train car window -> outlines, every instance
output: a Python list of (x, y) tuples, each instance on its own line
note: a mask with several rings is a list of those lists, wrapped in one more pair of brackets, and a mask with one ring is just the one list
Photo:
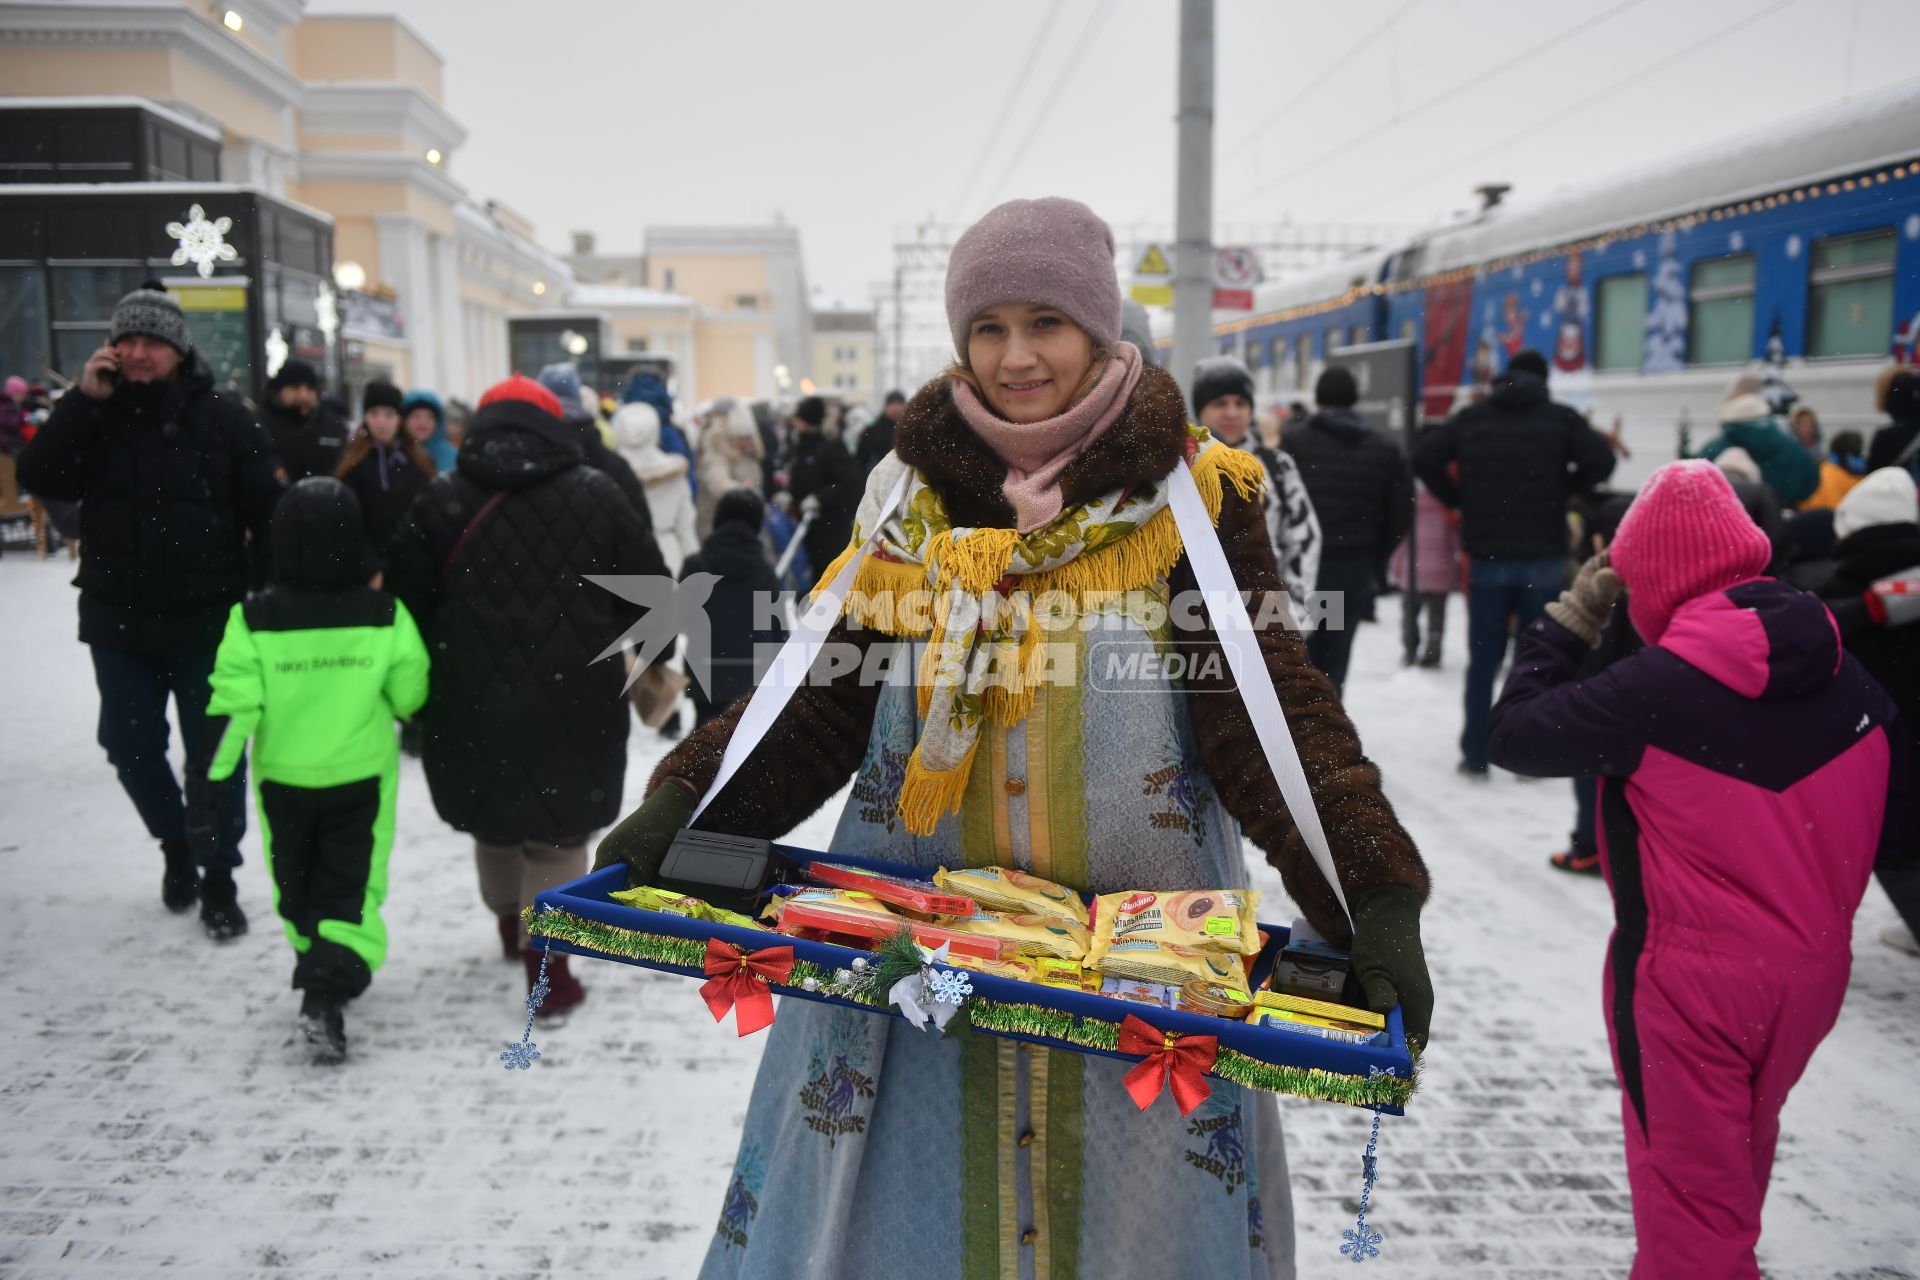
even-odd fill
[(1595, 283), (1595, 367), (1599, 370), (1638, 370), (1642, 365), (1647, 304), (1647, 275), (1643, 271), (1606, 277)]
[(1298, 390), (1307, 390), (1311, 387), (1312, 344), (1310, 335), (1302, 333), (1295, 344), (1295, 362), (1296, 372), (1294, 387)]
[(1811, 359), (1883, 355), (1893, 329), (1894, 277), (1896, 238), (1892, 228), (1867, 233), (1815, 241), (1812, 245), (1806, 355)]
[(1688, 364), (1695, 365), (1739, 364), (1751, 358), (1753, 352), (1755, 259), (1749, 254), (1699, 261), (1692, 266), (1689, 294)]
[(1269, 358), (1272, 369), (1273, 391), (1288, 388), (1293, 385), (1294, 371), (1289, 362), (1288, 342), (1285, 337), (1274, 338), (1269, 345)]

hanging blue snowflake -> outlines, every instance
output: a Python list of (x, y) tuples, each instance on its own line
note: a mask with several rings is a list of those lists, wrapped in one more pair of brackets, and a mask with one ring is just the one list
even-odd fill
[(1340, 1252), (1353, 1262), (1358, 1263), (1380, 1256), (1378, 1246), (1383, 1238), (1380, 1232), (1367, 1229), (1363, 1222), (1359, 1228), (1348, 1228), (1343, 1233), (1344, 1242), (1340, 1247)]
[(525, 1070), (530, 1069), (532, 1063), (542, 1057), (534, 1042), (524, 1039), (520, 1042), (509, 1043), (506, 1050), (499, 1055), (499, 1059), (505, 1063), (505, 1069), (510, 1071), (516, 1069)]
[(928, 970), (927, 987), (933, 999), (939, 1002), (959, 1006), (974, 988), (966, 972), (959, 970), (935, 970)]
[(536, 1013), (551, 989), (544, 975), (545, 963), (543, 958), (542, 974), (530, 990), (524, 1002), (530, 1013)]

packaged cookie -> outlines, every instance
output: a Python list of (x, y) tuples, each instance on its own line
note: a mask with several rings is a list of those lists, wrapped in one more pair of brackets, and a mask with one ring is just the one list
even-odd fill
[(1077, 893), (1063, 886), (1012, 868), (986, 866), (977, 868), (939, 869), (933, 879), (937, 887), (950, 893), (970, 897), (981, 910), (1036, 915), (1084, 926), (1086, 922), (1086, 907)]
[(1240, 988), (1246, 985), (1245, 969), (1239, 957), (1231, 954), (1147, 941), (1128, 941), (1110, 944), (1097, 963), (1089, 956), (1088, 967), (1097, 968), (1104, 975), (1131, 978), (1180, 988), (1193, 981), (1212, 981)]
[(1011, 941), (1022, 955), (1049, 956), (1077, 962), (1086, 955), (1091, 942), (1089, 931), (1081, 924), (1051, 917), (1028, 914), (999, 914), (983, 911), (966, 918), (945, 921), (946, 927), (959, 931)]
[(1260, 945), (1255, 915), (1259, 900), (1259, 891), (1226, 889), (1166, 892), (1137, 891), (1098, 895), (1095, 901), (1094, 941), (1088, 964), (1100, 967), (1105, 948), (1119, 942), (1145, 941), (1246, 956), (1257, 955)]

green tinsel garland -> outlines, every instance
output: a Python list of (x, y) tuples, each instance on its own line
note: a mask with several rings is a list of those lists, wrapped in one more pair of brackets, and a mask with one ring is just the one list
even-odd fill
[[(1404, 1107), (1418, 1088), (1419, 1056), (1415, 1054), (1413, 1080), (1392, 1076), (1362, 1077), (1274, 1064), (1223, 1046), (1216, 1059), (1212, 1074), (1249, 1088), (1360, 1107)], [(588, 920), (555, 910), (536, 912), (524, 912), (530, 937), (549, 937), (610, 955), (698, 970), (703, 966), (705, 942), (635, 931)], [(990, 1032), (1008, 1032), (1050, 1039), (1085, 1048), (1114, 1051), (1118, 1043), (1119, 1024), (1025, 1003), (1006, 1003), (973, 996), (962, 1007), (973, 1025)], [(788, 987), (803, 988), (809, 977), (822, 989), (833, 988), (838, 971), (796, 959)], [(884, 995), (833, 990), (832, 994), (870, 1007), (885, 1008)]]

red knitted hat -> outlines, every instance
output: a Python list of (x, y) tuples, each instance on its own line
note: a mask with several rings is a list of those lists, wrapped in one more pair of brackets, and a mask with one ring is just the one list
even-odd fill
[(484, 408), (499, 401), (516, 400), (530, 403), (559, 419), (564, 416), (560, 403), (549, 391), (538, 382), (518, 374), (514, 375), (488, 389), (479, 400), (476, 408)]
[(1650, 645), (1658, 642), (1676, 609), (1687, 601), (1763, 575), (1772, 555), (1771, 543), (1746, 512), (1725, 475), (1712, 462), (1693, 460), (1671, 463), (1658, 469), (1642, 488), (1623, 519), (1610, 547), (1611, 563), (1629, 590), (1629, 613), (1636, 628)]

